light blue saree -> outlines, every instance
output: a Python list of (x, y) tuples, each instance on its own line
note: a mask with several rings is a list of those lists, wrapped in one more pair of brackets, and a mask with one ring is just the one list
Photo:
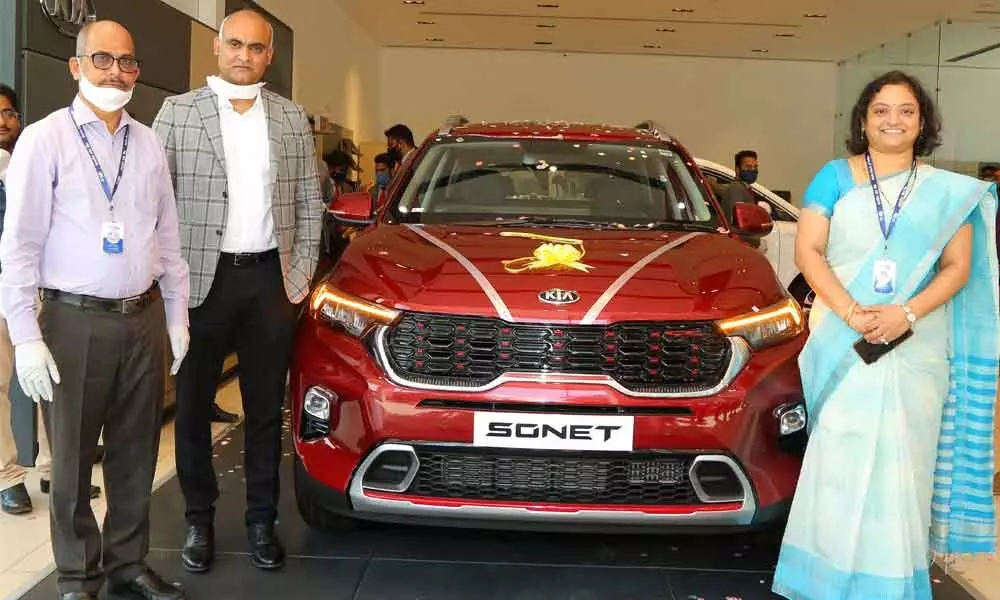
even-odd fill
[[(995, 544), (992, 487), (993, 459), (993, 418), (998, 366), (998, 274), (995, 235), (996, 195), (986, 183), (928, 166), (918, 167), (916, 183), (889, 241), (888, 256), (897, 263), (897, 295), (885, 296), (873, 292), (873, 264), (885, 254), (870, 184), (855, 185), (845, 160), (826, 165), (806, 194), (806, 206), (831, 218), (827, 261), (853, 297), (862, 305), (905, 303), (933, 279), (942, 250), (963, 223), (973, 225), (973, 261), (969, 282), (949, 303), (916, 323), (913, 336), (873, 365), (863, 364), (851, 347), (861, 337), (819, 301), (810, 315), (811, 336), (799, 358), (811, 434), (774, 578), (773, 591), (793, 600), (932, 599), (928, 569), (933, 555), (993, 552)], [(880, 179), (888, 215), (909, 172)]]

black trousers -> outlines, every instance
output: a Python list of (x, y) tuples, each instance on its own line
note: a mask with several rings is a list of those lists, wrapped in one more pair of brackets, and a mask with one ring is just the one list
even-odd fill
[(245, 416), (246, 523), (271, 523), (276, 519), (279, 494), (279, 466), (281, 455), (282, 409), (298, 309), (287, 298), (277, 253), (269, 260), (252, 265), (234, 266), (223, 258), (218, 265), (210, 292), (203, 304), (190, 310), (190, 348), (177, 377), (176, 398), (176, 455), (178, 475), (186, 503), (185, 516), (189, 524), (211, 524), (214, 518), (214, 505), (219, 493), (212, 461), (211, 410), (225, 358), (235, 348), (238, 358), (239, 383)]
[[(149, 542), (149, 505), (161, 429), (166, 369), (166, 327), (163, 303), (160, 299), (138, 313), (127, 315), (87, 310), (54, 301), (45, 301), (40, 317), (41, 330), (59, 370), (62, 384), (54, 385), (53, 402), (42, 402), (43, 419), (52, 450), (50, 505), (50, 524), (60, 593), (87, 591), (97, 594), (106, 575), (121, 579), (132, 579), (143, 570)], [(103, 530), (103, 539), (90, 504), (91, 473), (102, 428), (106, 451), (103, 467), (108, 509)]]

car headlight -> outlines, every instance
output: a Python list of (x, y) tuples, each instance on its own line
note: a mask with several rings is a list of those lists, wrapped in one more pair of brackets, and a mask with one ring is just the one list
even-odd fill
[(325, 283), (319, 286), (313, 293), (310, 302), (310, 310), (315, 318), (341, 328), (349, 334), (360, 338), (373, 326), (383, 324), (391, 324), (399, 318), (400, 312), (340, 291)]
[(785, 342), (799, 336), (805, 330), (805, 321), (801, 307), (794, 299), (789, 298), (778, 303), (757, 311), (718, 321), (717, 326), (722, 333), (728, 336), (736, 336), (744, 338), (753, 349), (757, 350)]

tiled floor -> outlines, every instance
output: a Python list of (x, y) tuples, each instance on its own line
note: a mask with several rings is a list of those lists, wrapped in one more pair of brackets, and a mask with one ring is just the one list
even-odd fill
[[(0, 571), (0, 598), (16, 599), (48, 575), (54, 567), (50, 541), (48, 513), (48, 496), (39, 492), (39, 476), (30, 471), (27, 484), (35, 510), (28, 515), (12, 516), (0, 513)], [(154, 486), (158, 488), (175, 475), (174, 449), (174, 426), (172, 420), (168, 420), (162, 432), (160, 449)], [(238, 383), (234, 380), (221, 387), (216, 401), (225, 409), (231, 412), (242, 413)], [(106, 503), (103, 496), (93, 501), (93, 506), (98, 522), (102, 522), (106, 509)], [(212, 431), (217, 440), (234, 426), (215, 424)], [(93, 482), (103, 487), (102, 474), (100, 467), (95, 467)]]

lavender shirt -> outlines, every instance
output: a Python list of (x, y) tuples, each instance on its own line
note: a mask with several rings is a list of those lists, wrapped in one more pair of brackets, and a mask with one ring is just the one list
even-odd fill
[(0, 245), (0, 308), (5, 316), (14, 345), (42, 339), (35, 312), (39, 287), (111, 299), (127, 298), (143, 293), (158, 279), (164, 299), (168, 326), (186, 326), (189, 291), (188, 266), (181, 256), (175, 198), (163, 148), (153, 130), (124, 113), (114, 136), (78, 96), (73, 103), (76, 122), (83, 126), (111, 188), (118, 173), (126, 125), (130, 129), (127, 159), (114, 202), (115, 220), (124, 225), (124, 252), (119, 255), (107, 254), (102, 250), (101, 225), (111, 220), (108, 202), (88, 152), (82, 142), (68, 109), (61, 109), (23, 130), (7, 171), (7, 208)]

